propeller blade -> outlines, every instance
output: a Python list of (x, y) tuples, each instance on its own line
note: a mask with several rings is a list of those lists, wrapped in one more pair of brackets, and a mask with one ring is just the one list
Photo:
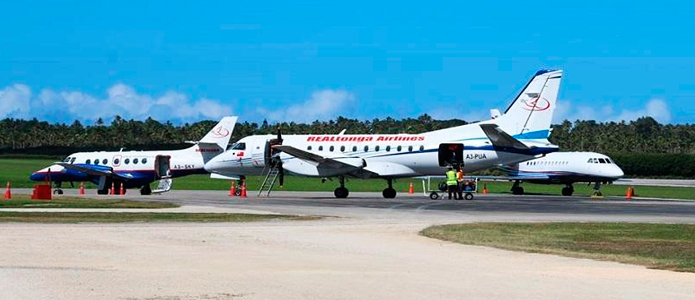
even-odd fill
[(280, 128), (278, 128), (277, 133), (277, 139), (280, 145), (281, 143), (282, 145), (282, 137)]
[(281, 188), (284, 184), (284, 169), (282, 165), (282, 162), (279, 162), (278, 166), (279, 176), (279, 184)]

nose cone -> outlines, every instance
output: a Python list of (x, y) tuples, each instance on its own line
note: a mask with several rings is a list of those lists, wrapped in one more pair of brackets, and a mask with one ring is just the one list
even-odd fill
[(620, 178), (624, 176), (624, 173), (622, 169), (616, 165), (615, 165), (613, 170), (611, 172), (611, 177), (618, 178)]
[(34, 172), (29, 176), (30, 180), (35, 181), (44, 181), (47, 176), (46, 175), (46, 174), (41, 173), (37, 171), (38, 172)]

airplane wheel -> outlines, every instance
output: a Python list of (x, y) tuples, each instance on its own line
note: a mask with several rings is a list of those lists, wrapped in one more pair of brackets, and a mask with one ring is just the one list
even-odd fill
[(63, 195), (63, 190), (61, 189), (55, 189), (53, 192), (54, 194)]
[(512, 188), (512, 193), (515, 195), (522, 195), (524, 194), (524, 190), (523, 187), (516, 187)]
[(474, 197), (472, 193), (466, 193), (464, 197), (466, 201), (467, 200), (472, 200)]
[(100, 195), (108, 195), (109, 191), (109, 190), (105, 188), (106, 189), (97, 190), (97, 194)]
[(573, 189), (566, 187), (562, 189), (562, 195), (565, 196), (571, 196), (573, 193)]
[(396, 190), (392, 188), (387, 188), (382, 191), (383, 198), (395, 198), (396, 196)]
[(439, 194), (436, 192), (431, 192), (429, 196), (430, 199), (433, 200), (437, 200), (439, 198)]
[(143, 195), (151, 195), (152, 192), (150, 187), (149, 184), (145, 184), (140, 190), (140, 194)]
[(339, 187), (334, 190), (334, 194), (336, 198), (347, 198), (349, 194), (349, 190), (347, 188), (343, 187)]

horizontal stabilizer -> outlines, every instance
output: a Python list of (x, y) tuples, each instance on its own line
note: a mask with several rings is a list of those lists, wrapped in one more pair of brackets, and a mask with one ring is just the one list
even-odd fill
[(505, 132), (495, 124), (482, 124), (479, 125), (486, 135), (491, 142), (494, 147), (498, 148), (524, 150), (529, 150), (530, 148), (526, 145), (518, 140), (514, 138)]

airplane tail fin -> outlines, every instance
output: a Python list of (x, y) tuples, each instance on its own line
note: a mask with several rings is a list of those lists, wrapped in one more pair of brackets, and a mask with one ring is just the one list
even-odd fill
[(220, 122), (201, 139), (197, 144), (202, 147), (205, 146), (217, 146), (224, 151), (227, 147), (238, 118), (237, 116), (229, 116), (222, 118)]
[(492, 120), (490, 123), (496, 124), (504, 131), (520, 139), (547, 139), (550, 133), (550, 126), (556, 106), (559, 88), (563, 71), (555, 71), (541, 70), (536, 73), (521, 92), (507, 109), (504, 114)]

